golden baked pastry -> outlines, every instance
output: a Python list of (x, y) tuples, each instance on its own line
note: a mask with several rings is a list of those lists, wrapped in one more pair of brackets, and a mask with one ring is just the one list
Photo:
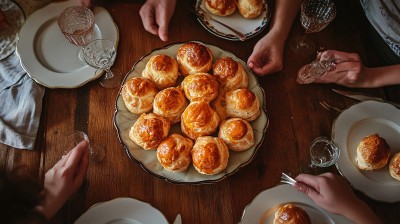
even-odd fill
[(173, 134), (168, 137), (161, 142), (157, 148), (157, 158), (161, 164), (164, 168), (170, 171), (177, 172), (181, 172), (187, 169), (191, 162), (191, 151), (193, 146), (193, 142), (191, 139), (183, 137), (182, 135), (177, 134)]
[(153, 102), (154, 98), (158, 91), (154, 83), (150, 80), (146, 78), (140, 77), (134, 77), (126, 82), (123, 86), (121, 92), (122, 97), (126, 107), (131, 112), (135, 114), (141, 114), (150, 111), (153, 107)]
[(248, 88), (248, 77), (241, 63), (238, 62), (229, 57), (223, 57), (216, 60), (213, 65), (213, 75), (216, 76), (218, 81), (223, 89), (227, 91), (233, 90), (241, 88)]
[(389, 171), (391, 176), (397, 180), (399, 180), (400, 182), (400, 152), (399, 152), (395, 154), (390, 161), (389, 166)]
[(248, 121), (253, 121), (259, 116), (260, 112), (260, 106), (259, 101), (256, 95), (251, 91), (247, 89), (239, 89), (231, 91), (226, 93), (226, 112), (229, 117), (237, 117), (245, 119)]
[(237, 5), (239, 12), (242, 16), (246, 18), (251, 19), (258, 17), (261, 13), (263, 9), (264, 4), (264, 0), (237, 0)]
[(277, 211), (275, 213), (273, 224), (311, 224), (311, 220), (309, 216), (302, 208), (290, 203), (282, 205), (281, 205)]
[(161, 116), (154, 113), (150, 113), (148, 114), (142, 114), (137, 120), (132, 127), (129, 132), (129, 138), (135, 142), (139, 146), (146, 150), (152, 150), (157, 149), (158, 146), (165, 137), (167, 137), (170, 129), (170, 124), (168, 120)]
[(205, 0), (205, 6), (208, 11), (218, 16), (226, 16), (230, 15), (234, 13), (236, 9), (236, 0)]
[(213, 58), (210, 49), (203, 45), (199, 43), (193, 42), (188, 42), (179, 47), (177, 54), (177, 60), (180, 72), (184, 76), (198, 73), (209, 72), (212, 66)]
[(162, 90), (155, 96), (153, 106), (153, 112), (162, 116), (168, 119), (171, 124), (175, 124), (181, 120), (181, 116), (188, 104), (188, 102), (183, 92), (181, 86), (177, 87), (170, 87), (166, 89)]
[(196, 101), (201, 100), (209, 102), (216, 98), (218, 95), (218, 89), (219, 85), (215, 77), (207, 73), (196, 73), (198, 74), (189, 75), (185, 77), (181, 84), (185, 94), (187, 98), (191, 101)]
[(381, 138), (378, 134), (374, 134), (363, 138), (359, 144), (357, 148), (357, 157), (356, 159), (358, 168), (362, 170), (376, 170), (381, 168), (385, 166), (388, 162), (391, 151), (385, 139)]
[(196, 139), (201, 136), (210, 135), (215, 132), (218, 127), (220, 120), (218, 115), (211, 107), (208, 102), (202, 101), (196, 101), (190, 103), (183, 113), (181, 119), (181, 127), (182, 133), (192, 139)]
[(218, 137), (224, 141), (228, 148), (234, 151), (243, 151), (248, 149), (254, 145), (254, 135), (253, 130), (249, 123), (245, 120), (241, 118), (232, 118), (222, 122), (219, 129)]
[(215, 111), (216, 111), (219, 116), (221, 121), (226, 119), (228, 116), (226, 112), (226, 102), (225, 98), (226, 94), (223, 90), (220, 89), (219, 93), (216, 99), (212, 100), (210, 104)]
[(179, 74), (178, 71), (178, 65), (174, 58), (170, 57), (171, 56), (160, 54), (162, 55), (155, 55), (150, 58), (145, 68), (142, 73), (142, 76), (151, 80), (155, 83), (158, 89), (162, 89), (170, 87), (175, 86)]
[(208, 175), (212, 175), (217, 174), (224, 170), (227, 166), (228, 161), (229, 157), (229, 152), (227, 147), (224, 142), (220, 139), (216, 137), (208, 136), (199, 137), (196, 141), (193, 147), (192, 152), (192, 158), (193, 164), (195, 168), (199, 173)]

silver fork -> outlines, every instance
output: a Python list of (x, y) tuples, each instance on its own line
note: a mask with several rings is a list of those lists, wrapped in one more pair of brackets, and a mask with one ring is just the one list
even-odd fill
[(206, 20), (211, 20), (225, 27), (234, 33), (236, 37), (240, 39), (241, 41), (245, 41), (247, 38), (247, 36), (241, 32), (233, 28), (228, 25), (221, 22), (215, 19), (206, 11), (200, 7), (198, 7), (198, 9), (199, 11), (190, 9), (192, 10), (189, 10), (197, 15), (197, 16), (202, 17)]
[(293, 185), (296, 183), (297, 183), (297, 181), (293, 179), (293, 178), (286, 174), (287, 173), (282, 172), (281, 179), (281, 181), (279, 182), (288, 184)]
[(329, 111), (334, 111), (340, 113), (343, 111), (343, 110), (336, 107), (332, 106), (325, 101), (319, 101), (319, 104), (325, 109)]

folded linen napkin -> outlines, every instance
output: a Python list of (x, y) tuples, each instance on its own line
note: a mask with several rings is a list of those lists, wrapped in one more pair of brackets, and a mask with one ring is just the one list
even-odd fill
[(0, 142), (15, 148), (32, 150), (34, 149), (42, 108), (42, 100), (45, 92), (45, 88), (37, 83), (29, 77), (20, 64), (19, 56), (14, 52), (12, 55), (0, 61), (0, 134)]

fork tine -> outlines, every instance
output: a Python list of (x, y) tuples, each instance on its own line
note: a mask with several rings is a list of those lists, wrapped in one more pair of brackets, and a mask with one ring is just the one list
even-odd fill
[(283, 171), (282, 173), (282, 178), (281, 176), (282, 180), (284, 178), (292, 182), (296, 182), (296, 180), (295, 180), (291, 177), (285, 173)]
[(296, 183), (284, 180), (279, 181), (282, 183), (293, 185)]
[(320, 101), (319, 104), (325, 109), (329, 111), (334, 111), (340, 113), (342, 112), (342, 110), (336, 107), (332, 106), (325, 101)]

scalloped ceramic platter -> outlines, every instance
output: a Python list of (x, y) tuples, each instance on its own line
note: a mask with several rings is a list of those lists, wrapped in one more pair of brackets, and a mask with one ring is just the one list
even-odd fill
[(392, 155), (400, 150), (400, 110), (388, 103), (373, 101), (365, 101), (354, 105), (343, 111), (338, 117), (333, 124), (332, 137), (333, 141), (337, 144), (340, 150), (340, 157), (336, 166), (342, 175), (347, 178), (354, 188), (364, 193), (375, 200), (387, 202), (395, 202), (400, 201), (400, 182), (391, 177), (387, 166), (377, 171), (362, 171), (358, 169), (356, 164), (357, 148), (362, 139), (367, 136), (376, 133), (387, 141), (392, 151)]
[[(21, 64), (30, 77), (40, 84), (49, 88), (74, 88), (79, 87), (101, 76), (102, 71), (91, 67), (78, 58), (80, 47), (72, 44), (64, 37), (59, 28), (57, 22), (58, 15), (66, 8), (70, 6), (75, 5), (74, 1), (64, 1), (62, 2), (52, 3), (34, 12), (27, 20), (20, 32), (20, 39), (17, 44), (17, 51), (21, 60)], [(112, 18), (106, 9), (100, 7), (96, 7), (93, 12), (95, 16), (95, 39), (107, 39), (114, 42), (117, 47), (119, 36), (118, 29)]]
[[(247, 164), (251, 162), (262, 142), (269, 122), (265, 108), (265, 95), (263, 90), (258, 84), (257, 79), (253, 73), (249, 70), (244, 62), (233, 54), (223, 50), (215, 46), (198, 42), (208, 47), (212, 51), (214, 60), (218, 58), (228, 56), (241, 63), (247, 72), (249, 79), (249, 84), (248, 89), (254, 92), (260, 102), (261, 112), (260, 116), (254, 121), (250, 122), (254, 132), (255, 140), (255, 145), (251, 148), (243, 152), (234, 152), (230, 150), (229, 162), (227, 168), (221, 173), (214, 175), (205, 175), (198, 173), (192, 165), (184, 172), (172, 172), (163, 168), (156, 156), (156, 150), (144, 150), (133, 142), (129, 137), (129, 131), (139, 116), (129, 112), (126, 108), (121, 95), (122, 86), (116, 100), (116, 109), (114, 117), (114, 123), (117, 130), (120, 141), (124, 146), (128, 155), (132, 160), (140, 165), (144, 169), (159, 178), (175, 183), (183, 183), (200, 184), (217, 182), (234, 173)], [(158, 54), (166, 54), (176, 59), (176, 53), (178, 49), (183, 43), (166, 46), (166, 47), (152, 52), (148, 55), (143, 57), (134, 65), (132, 70), (128, 73), (123, 82), (124, 83), (131, 78), (140, 76), (151, 56)], [(180, 127), (180, 123), (171, 126), (170, 133), (181, 133)]]
[(138, 200), (133, 198), (118, 198), (97, 204), (91, 207), (74, 222), (76, 224), (85, 224), (89, 223), (104, 224), (144, 224), (151, 223), (164, 224), (168, 224), (168, 222), (164, 215), (158, 210), (147, 203)]
[[(237, 9), (233, 14), (225, 17), (217, 16), (211, 13), (206, 9), (205, 4), (205, 0), (197, 0), (195, 7), (195, 10), (200, 14), (204, 14), (199, 10), (199, 6), (200, 7), (207, 12), (212, 18), (221, 22), (245, 34), (248, 39), (254, 37), (265, 29), (269, 22), (271, 17), (270, 4), (266, 1), (262, 12), (259, 16), (253, 19), (247, 19), (241, 16)], [(197, 17), (198, 20), (203, 27), (211, 33), (221, 38), (234, 41), (240, 41), (234, 34), (233, 32), (217, 23), (211, 20), (207, 20), (203, 17)]]
[(9, 26), (8, 28), (0, 30), (0, 60), (4, 59), (10, 55), (15, 51), (19, 35), (17, 34), (25, 21), (25, 16), (23, 11), (18, 4), (11, 0), (0, 0), (0, 9), (4, 14)]
[(309, 215), (312, 224), (350, 224), (351, 222), (344, 217), (332, 214), (319, 207), (308, 197), (305, 194), (294, 189), (291, 185), (283, 184), (266, 190), (257, 195), (249, 205), (244, 209), (240, 223), (244, 224), (249, 223), (269, 224), (273, 223), (275, 213), (279, 208), (279, 206), (287, 203), (291, 203), (303, 209)]

